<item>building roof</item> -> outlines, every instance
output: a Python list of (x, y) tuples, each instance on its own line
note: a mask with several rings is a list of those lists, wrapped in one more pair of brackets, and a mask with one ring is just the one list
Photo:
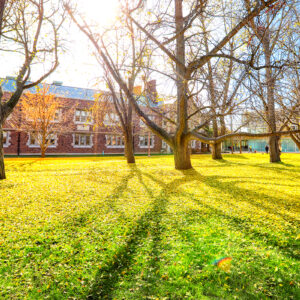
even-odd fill
[[(49, 89), (48, 93), (56, 95), (58, 97), (73, 99), (85, 100), (90, 101), (94, 101), (97, 94), (108, 94), (110, 93), (94, 89), (81, 88), (77, 87), (63, 86), (61, 82), (57, 82), (57, 84), (45, 84)], [(0, 84), (4, 92), (9, 92), (13, 93), (16, 89), (16, 83), (15, 79), (11, 78), (0, 79)], [(147, 106), (156, 107), (160, 104), (154, 102), (147, 96), (138, 96), (138, 103), (142, 106)], [(43, 84), (40, 84), (27, 90), (33, 93), (37, 93), (37, 89), (43, 87)]]
[[(47, 84), (48, 87), (49, 85), (49, 93), (55, 94), (58, 98), (59, 97), (74, 99), (86, 100), (93, 101), (95, 96), (95, 95), (101, 93), (101, 90), (82, 88), (74, 87), (59, 85), (51, 84)], [(1, 79), (0, 83), (4, 92), (14, 92), (16, 89), (16, 81), (13, 79)], [(36, 93), (37, 91), (37, 87), (42, 88), (42, 84), (40, 84), (36, 87), (34, 87), (27, 90), (31, 92), (32, 93)]]

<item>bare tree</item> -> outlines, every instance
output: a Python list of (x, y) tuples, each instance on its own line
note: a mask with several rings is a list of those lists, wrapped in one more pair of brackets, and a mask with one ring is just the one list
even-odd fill
[[(2, 102), (3, 92), (0, 92), (0, 132), (2, 137), (2, 127), (7, 117), (10, 115), (17, 104), (24, 90), (35, 86), (41, 82), (51, 74), (57, 68), (58, 64), (59, 31), (65, 18), (64, 13), (59, 4), (55, 4), (53, 1), (41, 0), (23, 0), (17, 1), (11, 0), (7, 0), (5, 9), (3, 13), (3, 19), (6, 23), (2, 30), (0, 51), (9, 51), (13, 53), (18, 57), (23, 57), (23, 63), (18, 72), (15, 90), (6, 101)], [(33, 81), (28, 82), (33, 69), (40, 64), (44, 64), (46, 71)], [(0, 179), (5, 179), (4, 159), (2, 139), (0, 139)]]
[[(190, 151), (188, 150), (189, 140), (194, 138), (210, 144), (220, 142), (228, 137), (244, 135), (249, 137), (249, 133), (234, 133), (217, 137), (209, 138), (199, 133), (200, 129), (207, 125), (213, 117), (211, 113), (197, 126), (190, 129), (188, 119), (189, 119), (188, 108), (190, 100), (194, 96), (190, 91), (191, 85), (195, 79), (196, 73), (208, 63), (212, 58), (217, 57), (227, 58), (256, 69), (271, 67), (270, 65), (255, 65), (253, 60), (232, 57), (226, 50), (226, 45), (255, 17), (262, 13), (277, 0), (263, 1), (253, 1), (249, 11), (247, 6), (240, 2), (239, 10), (234, 13), (236, 18), (244, 11), (244, 16), (229, 29), (228, 33), (218, 31), (218, 36), (224, 33), (223, 37), (209, 42), (210, 48), (207, 54), (201, 48), (195, 51), (195, 47), (191, 45), (193, 38), (201, 36), (203, 32), (199, 28), (199, 16), (204, 16), (210, 13), (211, 6), (215, 1), (204, 1), (196, 0), (192, 1), (172, 0), (162, 3), (154, 3), (150, 18), (145, 17), (138, 21), (136, 16), (142, 14), (144, 1), (139, 0), (136, 5), (123, 7), (123, 15), (147, 38), (152, 42), (153, 51), (158, 52), (161, 60), (168, 62), (173, 73), (167, 75), (175, 82), (177, 108), (174, 133), (170, 133), (150, 119), (142, 109), (116, 65), (107, 54), (107, 44), (85, 23), (80, 21), (68, 7), (68, 10), (73, 20), (91, 41), (106, 67), (112, 76), (133, 106), (138, 115), (142, 118), (150, 129), (167, 143), (173, 150), (175, 162), (175, 168), (182, 170), (191, 168)], [(265, 133), (265, 136), (276, 136), (282, 134), (279, 132)], [(155, 72), (162, 73), (159, 68), (155, 67)], [(185, 17), (183, 11), (187, 12)], [(166, 7), (161, 8), (165, 3)]]
[[(289, 22), (292, 12), (292, 0), (289, 4), (285, 1), (278, 1), (269, 7), (265, 14), (257, 17), (249, 22), (249, 27), (250, 37), (248, 46), (252, 53), (257, 53), (256, 61), (264, 60), (265, 65), (272, 65), (281, 62), (282, 67), (278, 68), (268, 68), (255, 71), (249, 75), (250, 79), (250, 90), (253, 95), (252, 99), (253, 103), (252, 107), (260, 116), (265, 122), (270, 132), (282, 131), (285, 128), (289, 129), (281, 120), (279, 116), (284, 114), (288, 111), (279, 106), (280, 99), (278, 97), (278, 92), (281, 84), (280, 80), (287, 68), (291, 66), (297, 67), (297, 64), (292, 63), (298, 60), (299, 64), (299, 58), (294, 57), (293, 61), (287, 57), (287, 52), (282, 46), (282, 41), (284, 41), (290, 26)], [(273, 135), (269, 137), (270, 162), (279, 162), (281, 153), (280, 148), (280, 136)], [(245, 0), (246, 4), (249, 9), (249, 1)]]

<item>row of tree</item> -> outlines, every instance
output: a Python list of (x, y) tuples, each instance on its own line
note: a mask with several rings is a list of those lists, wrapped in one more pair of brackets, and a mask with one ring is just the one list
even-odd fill
[[(264, 0), (257, 1), (245, 0), (236, 1), (224, 0), (189, 0), (147, 1), (137, 0), (120, 2), (121, 9), (120, 16), (114, 25), (110, 29), (103, 32), (95, 30), (69, 3), (65, 5), (71, 18), (94, 45), (101, 67), (107, 70), (106, 80), (113, 94), (117, 88), (120, 93), (125, 95), (129, 111), (133, 108), (152, 131), (166, 142), (173, 149), (176, 169), (188, 169), (192, 167), (188, 147), (190, 139), (196, 139), (212, 145), (214, 159), (221, 158), (221, 142), (226, 139), (239, 136), (248, 137), (269, 137), (270, 157), (271, 163), (280, 161), (279, 139), (282, 134), (291, 134), (296, 141), (300, 130), (289, 131), (293, 122), (298, 124), (299, 104), (299, 8), (296, 1)], [(174, 99), (177, 106), (175, 119), (171, 120), (158, 110), (155, 111), (172, 124), (176, 129), (172, 132), (168, 132), (149, 118), (132, 91), (138, 76), (150, 73), (158, 74), (172, 82), (175, 90)], [(268, 132), (258, 134), (254, 133), (242, 132), (237, 128), (236, 132), (226, 133), (226, 117), (246, 108), (255, 111), (268, 125)], [(208, 124), (212, 124), (213, 137), (206, 136), (199, 132)], [(200, 122), (195, 126), (191, 126), (190, 118), (197, 116)], [(277, 116), (279, 111), (283, 119), (279, 120)], [(124, 126), (124, 135), (128, 131)]]
[[(24, 56), (16, 81), (16, 90), (7, 101), (0, 103), (0, 130), (1, 134), (4, 121), (16, 106), (24, 90), (40, 83), (55, 70), (58, 64), (58, 53), (66, 11), (72, 20), (89, 39), (94, 47), (99, 69), (104, 70), (104, 78), (111, 93), (113, 102), (125, 139), (125, 154), (129, 163), (134, 162), (132, 127), (132, 115), (134, 110), (152, 132), (164, 140), (173, 150), (176, 169), (184, 170), (192, 167), (190, 158), (189, 141), (194, 138), (211, 145), (214, 159), (221, 159), (221, 142), (229, 138), (240, 137), (269, 137), (270, 153), (270, 162), (280, 161), (279, 138), (288, 134), (299, 144), (299, 130), (292, 130), (293, 126), (299, 124), (299, 13), (299, 8), (296, 0), (155, 0), (120, 0), (120, 13), (113, 25), (103, 30), (92, 27), (76, 8), (76, 3), (71, 0), (64, 2), (62, 8), (53, 0), (1, 0), (1, 51), (13, 51)], [(150, 76), (154, 76), (167, 87), (165, 93), (172, 97), (176, 107), (175, 111), (170, 114), (158, 107), (149, 105), (151, 112), (160, 116), (173, 130), (168, 130), (151, 119), (144, 108), (145, 104), (141, 99), (144, 95), (136, 96), (134, 87)], [(269, 130), (260, 134), (241, 131), (242, 126), (228, 132), (228, 116), (243, 114), (244, 110), (254, 112), (266, 122)], [(35, 62), (43, 62), (49, 69), (33, 82), (27, 83)], [(0, 178), (5, 178), (3, 158), (2, 139), (0, 139)], [(204, 129), (212, 126), (212, 136), (206, 135)]]

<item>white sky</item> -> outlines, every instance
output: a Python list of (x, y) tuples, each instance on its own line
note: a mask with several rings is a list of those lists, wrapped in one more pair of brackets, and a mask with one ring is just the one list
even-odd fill
[[(54, 81), (62, 81), (64, 85), (79, 87), (95, 88), (96, 79), (101, 76), (101, 70), (92, 54), (93, 49), (86, 37), (81, 33), (77, 27), (73, 24), (68, 31), (67, 42), (66, 44), (67, 52), (60, 54), (59, 61), (59, 66), (55, 72), (45, 80), (48, 84)], [(78, 10), (82, 12), (87, 20), (98, 23), (102, 27), (111, 23), (118, 13), (117, 0), (74, 0), (72, 1), (78, 5)], [(10, 54), (2, 55), (1, 60), (0, 77), (4, 78), (9, 75), (14, 76), (16, 75), (22, 63), (15, 53)], [(33, 73), (31, 77), (34, 79), (39, 75)]]

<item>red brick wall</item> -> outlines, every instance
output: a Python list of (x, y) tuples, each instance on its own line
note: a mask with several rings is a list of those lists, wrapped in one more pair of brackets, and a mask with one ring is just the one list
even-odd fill
[[(103, 127), (98, 130), (103, 133), (95, 133), (92, 125), (89, 125), (89, 130), (85, 131), (79, 130), (74, 121), (75, 109), (87, 109), (93, 105), (93, 101), (81, 100), (77, 100), (66, 98), (59, 98), (58, 100), (61, 104), (62, 110), (62, 114), (68, 116), (64, 120), (65, 130), (58, 137), (58, 142), (56, 148), (49, 147), (47, 150), (47, 154), (102, 154), (103, 152), (106, 154), (110, 154), (124, 153), (124, 148), (107, 148), (105, 144), (105, 133), (111, 132), (112, 128), (106, 127), (108, 128)], [(22, 123), (22, 119), (26, 117), (21, 113), (22, 105), (22, 100), (16, 108), (9, 119), (4, 124), (3, 129), (10, 132), (10, 146), (4, 148), (4, 154), (18, 155), (18, 135), (19, 137), (19, 153), (22, 155), (29, 155), (40, 154), (40, 147), (32, 148), (27, 145), (29, 137), (28, 133), (23, 131), (21, 126), (19, 131), (15, 129)], [(139, 147), (139, 133), (147, 134), (148, 130), (146, 127), (140, 127), (140, 121), (138, 116), (134, 115), (134, 143), (135, 153), (147, 153), (149, 149)], [(73, 133), (87, 133), (93, 135), (93, 146), (77, 148), (73, 147)], [(154, 141), (154, 146), (151, 150), (151, 153), (160, 153), (161, 149), (161, 139), (155, 136)], [(159, 117), (156, 117), (156, 122), (160, 123), (161, 121)]]

